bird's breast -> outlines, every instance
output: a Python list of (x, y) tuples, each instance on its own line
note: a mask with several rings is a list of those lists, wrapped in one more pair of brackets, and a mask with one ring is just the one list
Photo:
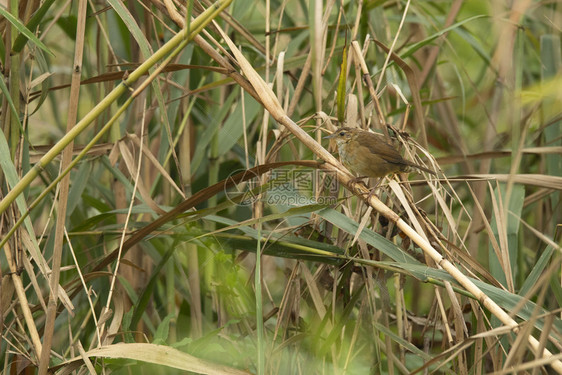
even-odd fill
[(359, 175), (364, 176), (370, 175), (368, 166), (365, 165), (365, 158), (368, 157), (368, 150), (366, 150), (361, 146), (357, 144), (352, 144), (352, 142), (349, 142), (342, 145), (339, 149), (340, 158), (343, 164), (350, 170), (355, 173)]

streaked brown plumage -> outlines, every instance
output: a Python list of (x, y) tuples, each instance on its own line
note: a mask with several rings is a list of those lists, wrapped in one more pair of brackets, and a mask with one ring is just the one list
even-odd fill
[(405, 160), (396, 149), (395, 147), (388, 143), (380, 136), (370, 132), (355, 128), (343, 127), (337, 129), (332, 135), (325, 137), (332, 139), (336, 142), (342, 163), (349, 169), (360, 177), (383, 177), (389, 174), (400, 172), (409, 172), (412, 167), (435, 175), (434, 171)]

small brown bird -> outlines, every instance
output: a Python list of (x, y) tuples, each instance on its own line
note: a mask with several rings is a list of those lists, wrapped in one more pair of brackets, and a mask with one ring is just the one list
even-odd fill
[(362, 130), (357, 128), (343, 127), (337, 129), (334, 133), (326, 137), (332, 139), (336, 142), (342, 163), (349, 169), (361, 178), (368, 177), (383, 177), (389, 174), (400, 172), (408, 172), (414, 168), (436, 175), (434, 171), (405, 160), (396, 149), (395, 147), (388, 143), (381, 137), (371, 132)]

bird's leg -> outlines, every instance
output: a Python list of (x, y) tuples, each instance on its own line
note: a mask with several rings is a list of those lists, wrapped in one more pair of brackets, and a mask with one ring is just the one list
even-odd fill
[(368, 184), (363, 180), (370, 177), (366, 176), (360, 176), (352, 179), (349, 181), (356, 183), (362, 183), (369, 192), (364, 194), (368, 194), (367, 196), (367, 200), (368, 200), (373, 196), (375, 191), (381, 183), (383, 181), (384, 177), (379, 178), (373, 187), (369, 187)]
[(366, 178), (368, 178), (368, 176), (361, 176), (351, 179), (350, 181), (354, 183), (362, 183), (367, 187), (368, 187), (364, 180)]
[(358, 177), (350, 181), (356, 182), (360, 182), (363, 183), (363, 184), (367, 190), (370, 190), (368, 192), (361, 194), (363, 195), (367, 194), (367, 200), (368, 200), (373, 196), (375, 191), (383, 180), (383, 178), (379, 178), (373, 187), (369, 187), (366, 182), (361, 179), (366, 178), (369, 176), (366, 176), (362, 177)]
[(372, 188), (368, 188), (369, 190), (369, 192), (366, 199), (368, 201), (373, 196), (375, 191), (381, 183), (383, 181), (384, 177), (382, 177), (378, 179), (378, 180)]

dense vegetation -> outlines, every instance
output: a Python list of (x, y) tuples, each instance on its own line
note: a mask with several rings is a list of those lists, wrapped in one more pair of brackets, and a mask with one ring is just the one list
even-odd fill
[[(0, 6), (0, 56), (3, 75), (0, 85), (1, 242), (0, 363), (3, 372), (120, 373), (298, 374), (437, 373), (457, 374), (562, 372), (561, 270), (562, 110), (561, 10), (559, 2), (497, 1), (278, 1), (228, 0), (123, 2), (8, 0)], [(390, 139), (406, 158), (436, 171), (438, 175), (409, 173), (356, 182), (338, 161), (336, 149), (324, 137), (341, 125), (369, 128)]]

